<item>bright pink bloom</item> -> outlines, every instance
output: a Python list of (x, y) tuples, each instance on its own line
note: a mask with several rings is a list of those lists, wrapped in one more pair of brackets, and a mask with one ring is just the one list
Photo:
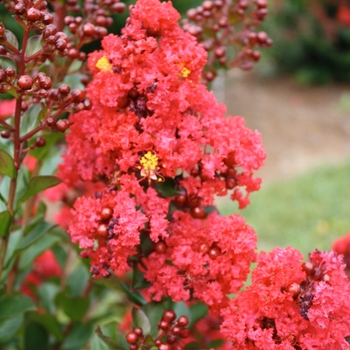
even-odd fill
[(305, 265), (301, 264), (302, 256), (297, 250), (290, 248), (283, 249), (277, 248), (268, 254), (261, 253), (258, 259), (258, 266), (253, 272), (251, 285), (230, 302), (230, 306), (222, 312), (224, 319), (222, 326), (222, 333), (233, 342), (232, 349), (330, 349), (347, 349), (349, 345), (345, 339), (350, 333), (350, 287), (340, 257), (334, 253), (315, 251), (310, 256), (310, 262)]
[(339, 254), (343, 255), (343, 260), (346, 265), (345, 271), (349, 278), (350, 278), (350, 233), (349, 233), (344, 236), (335, 240), (333, 244), (332, 249), (333, 250)]

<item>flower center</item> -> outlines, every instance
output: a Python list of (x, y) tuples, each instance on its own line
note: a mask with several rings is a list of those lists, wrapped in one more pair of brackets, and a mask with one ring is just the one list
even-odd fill
[(155, 171), (158, 165), (158, 157), (154, 154), (149, 151), (141, 158), (140, 163), (142, 167), (145, 171)]
[(105, 55), (98, 60), (96, 64), (96, 68), (100, 69), (100, 71), (107, 71), (112, 72), (112, 65), (109, 61)]

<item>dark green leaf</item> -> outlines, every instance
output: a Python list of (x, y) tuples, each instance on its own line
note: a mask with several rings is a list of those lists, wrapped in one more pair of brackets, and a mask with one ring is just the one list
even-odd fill
[(203, 344), (196, 342), (192, 342), (188, 343), (185, 347), (185, 350), (203, 350)]
[(67, 283), (67, 288), (70, 294), (70, 296), (75, 297), (79, 296), (82, 294), (86, 287), (87, 283), (90, 278), (90, 274), (86, 267), (81, 265), (80, 265), (72, 272), (68, 278)]
[(142, 294), (137, 291), (135, 292), (131, 292), (130, 289), (129, 285), (119, 279), (120, 285), (122, 288), (122, 289), (127, 295), (130, 301), (134, 302), (136, 305), (141, 306), (145, 305), (146, 303), (146, 301), (142, 295)]
[(84, 324), (78, 323), (74, 325), (72, 329), (64, 340), (64, 341), (61, 347), (62, 350), (79, 350), (83, 348), (84, 346), (88, 341), (92, 334), (93, 328), (91, 324), (90, 323)]
[(176, 188), (176, 182), (171, 178), (166, 178), (164, 182), (160, 182), (156, 185), (156, 189), (159, 194), (165, 197), (173, 197), (177, 195), (178, 195), (179, 191)]
[(138, 309), (134, 307), (132, 310), (132, 318), (134, 327), (139, 327), (143, 329), (143, 333), (145, 336), (150, 334), (151, 330), (151, 326), (149, 318), (147, 316), (143, 310), (139, 309)]
[(20, 132), (20, 136), (22, 137), (37, 126), (39, 122), (39, 115), (42, 109), (42, 108), (41, 104), (34, 104), (25, 112), (21, 119)]
[(7, 89), (7, 93), (11, 95), (12, 96), (17, 99), (18, 98), (18, 94), (15, 88), (13, 87), (11, 87), (8, 91)]
[(225, 342), (226, 341), (222, 339), (219, 339), (211, 341), (208, 345), (208, 347), (216, 349), (214, 348), (220, 348)]
[(26, 50), (26, 56), (29, 57), (34, 54), (38, 52), (42, 47), (41, 43), (42, 37), (42, 35), (36, 35), (38, 36), (33, 36), (28, 39)]
[(15, 251), (16, 249), (19, 245), (23, 235), (23, 231), (19, 229), (11, 233), (9, 237), (9, 241), (5, 259), (5, 268), (8, 269), (15, 256)]
[(203, 303), (199, 302), (190, 306), (191, 318), (191, 322), (190, 322), (188, 327), (190, 328), (198, 321), (206, 316), (208, 312), (208, 307)]
[[(63, 338), (63, 333), (60, 325), (57, 320), (53, 315), (46, 313), (40, 314), (36, 312), (34, 314), (34, 312), (29, 314), (29, 319), (34, 321), (37, 323), (41, 324), (49, 333), (55, 337), (57, 341), (61, 341)], [(35, 349), (37, 348), (32, 348)]]
[(33, 322), (29, 322), (26, 326), (24, 338), (24, 350), (45, 350), (48, 348), (49, 336), (46, 329), (41, 325), (37, 323)]
[(37, 290), (40, 298), (39, 299), (42, 305), (48, 313), (54, 314), (56, 310), (55, 299), (59, 291), (59, 286), (51, 282), (45, 282), (45, 283), (39, 286)]
[(2, 150), (0, 150), (0, 174), (2, 174), (8, 176), (13, 179), (16, 177), (16, 172), (13, 160), (11, 156), (9, 154)]
[[(99, 338), (107, 345), (107, 349), (110, 350), (124, 350), (124, 348), (112, 338), (108, 336), (103, 334), (101, 329), (102, 328), (98, 327), (97, 328), (95, 331)], [(94, 350), (96, 349), (91, 349)]]
[(65, 292), (62, 292), (57, 295), (56, 302), (58, 306), (62, 308), (66, 315), (73, 321), (81, 321), (88, 309), (89, 305), (89, 299), (85, 297), (76, 297), (72, 298), (68, 296)]
[(142, 272), (138, 269), (136, 265), (135, 266), (133, 270), (133, 274), (132, 287), (134, 289), (142, 289), (150, 286), (150, 284), (149, 282), (145, 280), (143, 272)]
[(17, 67), (16, 62), (12, 59), (6, 56), (2, 55), (0, 55), (0, 65), (4, 70), (8, 68), (12, 68), (16, 71), (17, 71)]
[(24, 237), (20, 245), (15, 251), (19, 252), (25, 249), (30, 246), (34, 243), (42, 236), (55, 226), (53, 225), (55, 224), (45, 222), (41, 221), (43, 222), (40, 222), (32, 228), (28, 234)]
[(150, 322), (151, 330), (150, 334), (152, 338), (156, 338), (158, 334), (158, 323), (161, 319), (165, 308), (163, 304), (155, 302), (152, 302), (145, 305), (141, 308), (145, 313), (147, 316)]
[(61, 183), (61, 179), (58, 178), (54, 176), (38, 176), (31, 178), (29, 184), (28, 183), (28, 188), (24, 195), (18, 200), (22, 203), (32, 196), (37, 194), (42, 191), (48, 188), (53, 187)]
[(3, 344), (13, 339), (13, 337), (21, 327), (24, 320), (24, 316), (25, 315), (21, 314), (13, 317), (0, 320), (0, 344)]
[(0, 236), (6, 236), (8, 233), (11, 223), (11, 215), (9, 211), (2, 211), (4, 212), (0, 212)]
[(18, 199), (22, 197), (27, 190), (30, 178), (30, 175), (27, 167), (23, 167), (23, 166), (19, 169), (17, 179), (16, 195), (15, 198), (15, 207), (17, 208)]
[(30, 264), (34, 261), (35, 258), (41, 254), (46, 250), (54, 245), (61, 240), (60, 239), (60, 238), (48, 232), (24, 251), (23, 251), (20, 258), (19, 268), (20, 272), (28, 268)]
[(14, 47), (17, 49), (19, 48), (17, 47), (19, 47), (17, 38), (14, 33), (13, 33), (9, 30), (6, 29), (5, 31), (5, 35), (7, 42), (8, 42)]
[(22, 295), (11, 295), (7, 294), (0, 297), (0, 319), (5, 319), (13, 317), (22, 314), (27, 311), (35, 309), (35, 305), (29, 297)]

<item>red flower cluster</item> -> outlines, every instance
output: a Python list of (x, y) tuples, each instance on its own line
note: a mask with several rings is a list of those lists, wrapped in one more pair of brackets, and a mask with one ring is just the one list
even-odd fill
[(346, 235), (334, 241), (332, 248), (334, 251), (343, 256), (343, 260), (346, 266), (345, 271), (348, 277), (350, 278), (350, 233), (347, 233)]
[(333, 252), (326, 252), (314, 251), (310, 256), (310, 262), (301, 263), (302, 257), (297, 250), (290, 248), (283, 249), (277, 248), (268, 254), (261, 253), (258, 259), (258, 266), (253, 272), (251, 285), (235, 299), (231, 301), (229, 308), (223, 311), (224, 321), (222, 325), (222, 333), (234, 343), (232, 349), (282, 349), (286, 350), (305, 349), (347, 349), (349, 345), (345, 338), (350, 335), (350, 287), (340, 256)]
[(21, 286), (21, 290), (23, 294), (30, 296), (34, 296), (32, 288), (40, 285), (48, 278), (57, 276), (61, 276), (62, 270), (55, 257), (51, 250), (47, 250), (36, 258), (33, 263), (33, 268), (31, 272), (27, 275), (23, 282)]
[[(73, 219), (69, 229), (72, 240), (84, 249), (82, 256), (92, 258), (91, 269), (95, 277), (107, 276), (111, 272), (119, 274), (128, 270), (139, 258), (141, 238), (149, 240), (153, 246), (150, 251), (142, 251), (143, 265), (149, 267), (145, 273), (148, 280), (155, 283), (149, 291), (158, 301), (162, 295), (169, 295), (175, 300), (189, 299), (190, 292), (213, 308), (223, 307), (228, 301), (226, 294), (237, 292), (247, 277), (250, 263), (255, 257), (256, 238), (252, 229), (237, 215), (226, 218), (211, 213), (207, 218), (206, 207), (213, 205), (215, 195), (225, 195), (231, 190), (231, 198), (244, 208), (249, 202), (249, 193), (260, 188), (260, 179), (253, 179), (253, 172), (261, 166), (265, 157), (260, 134), (245, 127), (242, 117), (225, 117), (225, 106), (218, 103), (213, 94), (200, 82), (201, 72), (206, 60), (206, 53), (193, 37), (178, 26), (179, 15), (170, 3), (157, 0), (140, 0), (131, 9), (131, 15), (121, 36), (109, 35), (102, 40), (103, 50), (91, 54), (88, 63), (94, 78), (87, 88), (88, 96), (93, 103), (93, 108), (70, 116), (71, 132), (67, 137), (68, 149), (60, 169), (60, 177), (72, 187), (84, 181), (96, 183), (99, 188), (95, 196), (79, 198), (74, 206)], [(158, 185), (164, 181), (166, 186), (170, 183), (172, 195), (164, 196)], [(155, 247), (157, 242), (167, 247), (162, 254)], [(178, 210), (174, 210), (175, 202)]]

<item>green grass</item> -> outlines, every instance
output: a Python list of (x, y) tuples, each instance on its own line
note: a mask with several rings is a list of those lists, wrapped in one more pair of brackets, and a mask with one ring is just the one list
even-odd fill
[(324, 167), (290, 180), (264, 186), (260, 191), (251, 195), (251, 203), (245, 210), (238, 210), (236, 205), (226, 200), (218, 200), (219, 211), (224, 215), (236, 212), (244, 216), (248, 224), (254, 228), (258, 236), (258, 249), (268, 251), (277, 246), (282, 247), (292, 246), (300, 250), (305, 256), (316, 248), (322, 250), (329, 250), (335, 238), (339, 237), (350, 231), (350, 161), (339, 166)]

